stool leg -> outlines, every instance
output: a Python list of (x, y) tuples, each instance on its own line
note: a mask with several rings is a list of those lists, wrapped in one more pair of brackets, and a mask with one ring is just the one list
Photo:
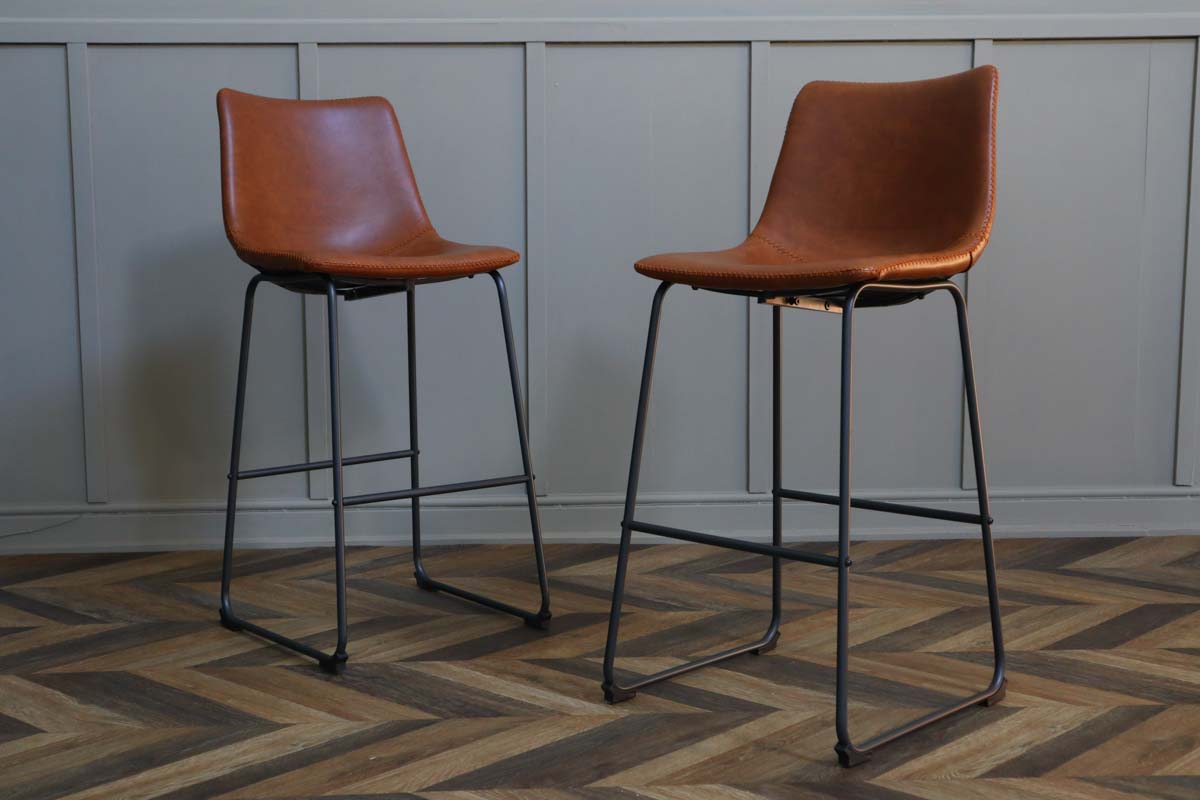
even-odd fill
[[(773, 556), (772, 617), (766, 632), (758, 639), (642, 677), (626, 685), (616, 684), (614, 663), (617, 649), (620, 615), (633, 525), (645, 427), (662, 300), (671, 284), (664, 282), (659, 287), (653, 303), (635, 425), (634, 442), (624, 512), (604, 660), (603, 692), (608, 703), (617, 703), (634, 697), (638, 689), (748, 653), (761, 654), (773, 648), (778, 640), (781, 609), (780, 560)], [(775, 380), (776, 418), (775, 430), (777, 446), (779, 441), (779, 327), (777, 314), (774, 320), (775, 344)], [(773, 542), (778, 547), (782, 540), (782, 495), (775, 491)], [(776, 487), (781, 469), (781, 452), (775, 449)]]
[(322, 668), (334, 674), (342, 673), (348, 657), (346, 651), (348, 635), (345, 576), (344, 498), (340, 408), (340, 388), (337, 301), (337, 293), (333, 280), (327, 280), (329, 373), (330, 387), (330, 419), (335, 551), (337, 621), (338, 637), (334, 655), (320, 660)]
[(250, 280), (246, 291), (236, 393), (233, 439), (231, 453), (220, 596), (220, 621), (229, 630), (248, 632), (317, 660), (323, 669), (334, 674), (342, 672), (346, 663), (347, 623), (346, 607), (342, 491), (342, 468), (340, 430), (336, 298), (333, 282), (328, 282), (331, 410), (334, 485), (335, 545), (338, 639), (334, 654), (327, 654), (309, 645), (292, 639), (241, 618), (235, 614), (231, 599), (231, 586), (233, 574), (233, 551), (236, 516), (237, 486), (239, 478), (240, 455), (254, 299), (257, 286), (264, 278), (259, 274)]
[(634, 435), (614, 584), (603, 666), (603, 692), (607, 701), (613, 703), (632, 698), (637, 691), (617, 686), (614, 669), (621, 609), (631, 538), (630, 523), (634, 520), (646, 421), (662, 304), (666, 293), (673, 284), (663, 281), (654, 294), (634, 429)]
[[(781, 548), (783, 544), (782, 529), (783, 498), (781, 494), (782, 486), (782, 397), (781, 374), (781, 309), (776, 305), (772, 310), (772, 545)], [(767, 643), (751, 652), (761, 654), (774, 649), (778, 643), (782, 612), (782, 560), (778, 557), (772, 557), (772, 615), (765, 638)]]
[(839, 502), (839, 541), (836, 709), (837, 756), (842, 767), (850, 767), (865, 762), (876, 748), (923, 728), (973, 705), (992, 705), (1000, 701), (1006, 692), (1005, 659), (991, 529), (988, 493), (965, 301), (958, 286), (948, 281), (930, 287), (951, 292), (956, 304), (968, 415), (971, 430), (988, 596), (994, 660), (993, 675), (988, 687), (949, 706), (933, 711), (856, 746), (850, 735), (848, 713), (848, 594), (849, 590), (850, 474), (852, 415), (852, 315), (857, 298), (870, 284), (858, 287), (847, 295), (843, 310)]
[[(416, 489), (420, 486), (419, 471), (418, 412), (415, 331), (415, 282), (408, 281), (406, 293), (408, 406), (409, 418), (409, 448), (412, 454), (409, 460), (411, 488)], [(421, 526), (420, 497), (410, 499), (411, 511), (412, 551), (414, 566), (414, 576), (419, 587), (430, 591), (434, 589), (423, 565), (421, 550)]]
[(233, 550), (235, 530), (238, 480), (248, 366), (254, 302), (257, 287), (263, 277), (257, 274), (248, 283), (245, 295), (239, 358), (228, 488), (220, 596), (220, 620), (225, 627), (237, 631), (243, 629), (233, 610), (230, 594), (233, 569)]
[[(411, 498), (414, 574), (418, 587), (430, 591), (440, 591), (522, 618), (528, 626), (545, 630), (551, 617), (549, 605), (549, 593), (529, 450), (506, 292), (503, 280), (497, 271), (491, 273), (497, 288), (516, 412), (534, 545), (541, 601), (538, 612), (529, 612), (511, 605), (446, 583), (430, 577), (423, 564), (421, 552), (420, 507), (418, 497)], [(411, 465), (411, 485), (414, 490), (419, 488), (419, 455), (417, 413), (417, 389), (415, 335), (415, 282), (409, 281), (406, 289), (407, 301), (408, 373)]]
[(839, 469), (838, 560), (836, 658), (836, 717), (835, 724), (838, 742), (835, 749), (842, 766), (853, 766), (868, 759), (869, 753), (860, 751), (853, 745), (849, 731), (848, 708), (848, 647), (849, 551), (851, 502), (852, 410), (852, 360), (853, 310), (859, 293), (855, 292), (848, 298), (843, 310), (841, 352)]
[(993, 644), (993, 676), (988, 690), (989, 696), (982, 703), (989, 706), (1001, 701), (1006, 693), (1007, 680), (1005, 676), (1006, 663), (991, 525), (990, 504), (972, 353), (965, 299), (958, 287), (950, 290), (956, 305), (960, 343), (963, 365), (964, 385), (972, 443), (979, 512), (981, 519), (981, 532), (989, 605), (990, 624)]
[(508, 300), (505, 283), (498, 270), (490, 273), (496, 286), (501, 315), (519, 441), (524, 474), (529, 478), (525, 483), (541, 602), (537, 618), (525, 622), (534, 627), (545, 628), (551, 617), (548, 581), (543, 550), (541, 526), (529, 446), (526, 420)]

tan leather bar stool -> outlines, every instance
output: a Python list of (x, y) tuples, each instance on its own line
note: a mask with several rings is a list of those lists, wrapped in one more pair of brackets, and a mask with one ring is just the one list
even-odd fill
[[(961, 289), (947, 279), (972, 267), (988, 241), (994, 212), (997, 71), (987, 66), (948, 77), (905, 83), (810, 82), (796, 97), (762, 217), (745, 242), (729, 250), (658, 255), (638, 261), (636, 271), (660, 281), (652, 305), (604, 663), (603, 691), (609, 703), (630, 699), (639, 688), (745, 653), (760, 654), (776, 646), (781, 618), (781, 561), (786, 558), (837, 569), (836, 753), (843, 767), (863, 762), (873, 749), (975, 704), (992, 705), (1004, 696), (1006, 679), (987, 485), (965, 304)], [(660, 313), (666, 291), (674, 284), (750, 297), (771, 308), (773, 327), (773, 509), (772, 546), (637, 521), (635, 514), (641, 457)], [(994, 655), (993, 678), (984, 690), (857, 745), (850, 736), (847, 697), (851, 507), (978, 525), (981, 529)], [(967, 405), (978, 488), (978, 514), (853, 498), (851, 494), (852, 372), (852, 321), (855, 309), (907, 303), (941, 290), (950, 293), (956, 304)], [(755, 641), (619, 685), (614, 668), (631, 533), (635, 531), (766, 555), (773, 558), (772, 614), (765, 634)], [(829, 495), (785, 489), (782, 484), (780, 315), (783, 308), (813, 309), (841, 314), (842, 340), (839, 494)], [(838, 551), (835, 557), (783, 546), (782, 503), (797, 499), (839, 507)]]
[[(545, 628), (551, 616), (534, 482), (505, 284), (498, 270), (519, 261), (519, 254), (507, 248), (459, 244), (441, 238), (432, 226), (421, 200), (394, 111), (383, 97), (314, 101), (270, 99), (225, 89), (216, 96), (220, 127), (223, 209), (227, 236), (241, 259), (259, 270), (246, 289), (238, 372), (221, 589), (220, 621), (230, 629), (248, 631), (318, 660), (324, 670), (339, 674), (347, 661), (344, 509), (365, 504), (410, 499), (415, 580), (422, 589), (445, 592), (522, 618), (530, 627)], [(497, 288), (522, 460), (520, 474), (433, 486), (420, 485), (415, 344), (415, 287), (424, 284), (473, 276), (488, 273)], [(242, 619), (234, 613), (230, 595), (238, 481), (322, 469), (332, 469), (338, 641), (330, 654)], [(293, 292), (323, 295), (327, 298), (332, 459), (242, 471), (239, 465), (253, 305), (256, 287), (264, 281)], [(422, 497), (508, 485), (525, 486), (541, 600), (538, 611), (526, 611), (431, 578), (421, 558), (420, 501)], [(409, 449), (348, 457), (342, 455), (341, 437), (337, 299), (351, 301), (402, 292), (406, 295)], [(407, 458), (411, 467), (411, 488), (352, 496), (343, 494), (343, 466)]]

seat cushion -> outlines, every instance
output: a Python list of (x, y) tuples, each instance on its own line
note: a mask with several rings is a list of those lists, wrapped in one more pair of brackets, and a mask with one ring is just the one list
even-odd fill
[(817, 248), (797, 253), (756, 232), (740, 245), (727, 250), (660, 254), (641, 259), (634, 265), (638, 272), (655, 279), (705, 288), (763, 291), (795, 290), (808, 291), (833, 288), (871, 281), (945, 278), (968, 269), (972, 261), (972, 253), (968, 243), (930, 252), (852, 252), (838, 255), (837, 248)]
[(661, 254), (637, 261), (638, 271), (651, 277), (706, 288), (801, 293), (881, 280), (898, 281), (941, 279), (969, 269), (988, 243), (995, 209), (995, 128), (998, 76), (995, 67), (985, 65), (954, 76), (898, 83), (810, 82), (796, 96), (761, 217), (745, 243), (726, 251)]
[(330, 276), (384, 279), (454, 278), (482, 273), (514, 264), (521, 258), (518, 252), (498, 246), (462, 244), (444, 239), (430, 226), (419, 234), (384, 252), (365, 252), (322, 250), (298, 253), (276, 252), (266, 253), (238, 250), (243, 260), (265, 271), (305, 272), (326, 274)]

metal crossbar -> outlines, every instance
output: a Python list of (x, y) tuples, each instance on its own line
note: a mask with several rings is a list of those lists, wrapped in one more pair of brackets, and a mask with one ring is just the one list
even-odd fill
[[(963, 523), (965, 524), (980, 525), (983, 518), (978, 514), (961, 512), (897, 503), (859, 498), (851, 498), (850, 503), (851, 507), (855, 508)], [(817, 493), (805, 491), (781, 489), (778, 493), (785, 499), (812, 502), (838, 506), (842, 502), (837, 495)], [(994, 522), (990, 515), (987, 520), (990, 525)]]
[(528, 475), (515, 475), (489, 479), (438, 485), (401, 490), (346, 496), (341, 502), (347, 507), (394, 500), (415, 498), (526, 483), (533, 479)]
[(654, 524), (634, 521), (627, 525), (632, 530), (664, 537), (786, 559), (832, 567), (840, 566), (838, 557), (763, 544), (720, 536)]
[[(333, 468), (332, 458), (326, 460), (239, 471), (236, 476), (240, 480)], [(356, 456), (343, 459), (342, 466), (370, 463), (408, 458), (417, 454), (414, 450), (404, 450)]]

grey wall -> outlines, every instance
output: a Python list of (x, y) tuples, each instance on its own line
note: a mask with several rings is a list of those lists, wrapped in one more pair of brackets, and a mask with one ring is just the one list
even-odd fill
[[(991, 62), (1000, 67), (999, 204), (992, 245), (966, 282), (999, 534), (1166, 533), (1200, 529), (1200, 490), (1195, 487), (1200, 390), (1200, 224), (1196, 113), (1199, 13), (1190, 2), (923, 3), (916, 14), (882, 2), (827, 4), (759, 3), (748, 16), (728, 16), (725, 3), (691, 3), (687, 17), (672, 3), (388, 3), (210, 3), (201, 12), (146, 2), (40, 4), (13, 0), (0, 15), (0, 240), (5, 281), (0, 307), (0, 551), (210, 546), (219, 542), (242, 290), (252, 271), (233, 256), (221, 228), (214, 93), (222, 86), (287, 98), (383, 94), (395, 104), (430, 215), (449, 238), (512, 246), (526, 257), (508, 273), (545, 522), (550, 539), (613, 539), (619, 516), (652, 283), (632, 272), (633, 259), (652, 252), (736, 244), (758, 216), (794, 94), (809, 79), (898, 80), (940, 75)], [(643, 482), (646, 519), (761, 537), (769, 521), (769, 312), (735, 297), (678, 291), (667, 298)], [(857, 347), (855, 483), (864, 494), (967, 507), (975, 477), (964, 463), (961, 385), (951, 303), (943, 299), (862, 314)], [(417, 295), (424, 480), (442, 482), (513, 473), (519, 464), (491, 282), (466, 281), (426, 287)], [(259, 293), (243, 464), (251, 466), (318, 458), (328, 451), (322, 307), (268, 287)], [(834, 316), (785, 312), (786, 485), (830, 490), (835, 485), (838, 329)], [(342, 345), (347, 453), (406, 446), (402, 302), (384, 299), (345, 307)], [(242, 527), (246, 544), (281, 545), (329, 540), (327, 475), (247, 482)], [(428, 500), (427, 527), (439, 541), (522, 539), (526, 534), (519, 493), (504, 489)], [(401, 504), (351, 512), (350, 542), (407, 542), (407, 513)], [(941, 535), (953, 529), (862, 513), (855, 520), (865, 536)], [(349, 468), (350, 493), (406, 486), (402, 463)], [(830, 510), (789, 505), (788, 528), (797, 537), (827, 536)]]

